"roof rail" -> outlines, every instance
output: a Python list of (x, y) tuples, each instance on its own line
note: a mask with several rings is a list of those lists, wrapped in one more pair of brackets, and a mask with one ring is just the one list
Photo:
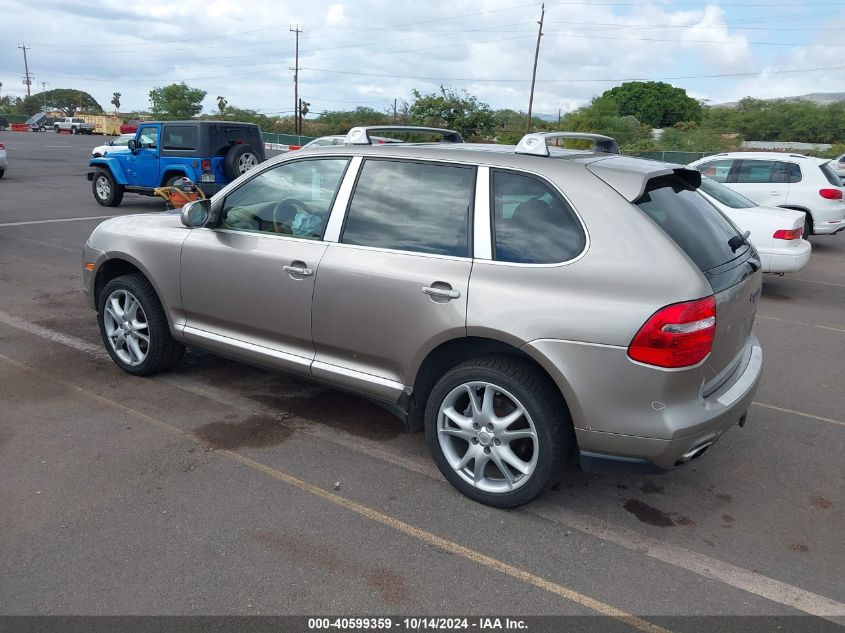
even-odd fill
[(594, 142), (593, 151), (616, 154), (620, 153), (619, 146), (615, 139), (604, 135), (587, 133), (571, 132), (541, 132), (525, 134), (516, 146), (515, 153), (543, 156), (549, 156), (550, 152), (547, 143), (549, 139), (559, 138), (581, 140), (590, 140)]
[(464, 140), (460, 133), (452, 130), (438, 128), (400, 125), (379, 125), (375, 126), (368, 126), (354, 127), (349, 130), (343, 144), (364, 145), (369, 145), (373, 144), (370, 136), (370, 132), (394, 131), (395, 132), (413, 132), (437, 134), (442, 135), (445, 142), (458, 143), (463, 143)]

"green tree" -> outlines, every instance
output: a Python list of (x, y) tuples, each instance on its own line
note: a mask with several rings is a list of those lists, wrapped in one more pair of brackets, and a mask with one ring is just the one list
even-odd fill
[(464, 91), (457, 91), (441, 86), (440, 92), (423, 95), (417, 90), (413, 90), (414, 101), (410, 106), (410, 115), (412, 122), (422, 125), (448, 128), (458, 131), (466, 138), (491, 136), (496, 126), (496, 117), (488, 104), (479, 102), (477, 98)]
[(120, 107), (120, 99), (122, 95), (118, 92), (114, 92), (112, 97), (111, 104), (114, 105), (116, 111), (118, 111)]
[(634, 116), (641, 122), (654, 128), (673, 127), (676, 123), (688, 121), (702, 122), (702, 106), (698, 101), (688, 96), (685, 90), (663, 82), (653, 82), (626, 82), (607, 91), (601, 95), (600, 100), (609, 100), (617, 105), (621, 116)]
[(221, 115), (224, 114), (228, 102), (227, 101), (224, 96), (217, 96), (217, 105)]
[(60, 88), (34, 94), (21, 100), (16, 113), (31, 115), (43, 109), (44, 105), (61, 110), (67, 116), (72, 116), (77, 112), (100, 114), (103, 110), (99, 103), (88, 93), (80, 90)]
[(190, 87), (186, 83), (182, 82), (150, 90), (149, 96), (152, 104), (152, 113), (156, 116), (163, 118), (178, 119), (189, 119), (199, 114), (202, 110), (202, 102), (206, 95), (206, 91)]

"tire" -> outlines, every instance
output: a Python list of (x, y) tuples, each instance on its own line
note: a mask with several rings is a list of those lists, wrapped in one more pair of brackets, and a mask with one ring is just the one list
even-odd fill
[(71, 131), (70, 129), (72, 135), (76, 135), (79, 133), (77, 128), (75, 127), (71, 127)]
[(110, 207), (118, 206), (122, 200), (124, 194), (124, 190), (123, 186), (116, 183), (113, 176), (109, 170), (105, 169), (98, 169), (94, 174), (92, 181), (92, 191), (95, 198), (100, 205)]
[(236, 144), (231, 147), (226, 154), (224, 160), (224, 171), (226, 175), (230, 180), (234, 180), (259, 164), (260, 160), (256, 150), (247, 144)]
[(186, 348), (172, 337), (164, 310), (151, 284), (141, 273), (116, 277), (104, 287), (98, 298), (98, 324), (103, 342), (112, 360), (127, 373), (138, 376), (147, 376), (170, 369), (181, 359)]
[(182, 175), (171, 175), (165, 180), (164, 187), (173, 187), (176, 181), (177, 181), (183, 177)]
[[(557, 480), (563, 468), (573, 462), (575, 442), (571, 419), (558, 388), (546, 375), (525, 361), (510, 356), (490, 356), (467, 361), (454, 367), (437, 382), (428, 399), (425, 417), (426, 437), (436, 465), (447, 480), (462, 493), (475, 501), (494, 507), (511, 508), (530, 502)], [(490, 401), (493, 419), (483, 411), (486, 392), (491, 392)], [(523, 437), (507, 440), (506, 432), (522, 431)], [(474, 414), (470, 399), (470, 389), (474, 393), (478, 411)], [(463, 427), (443, 411), (448, 409), (463, 422)], [(476, 471), (484, 455), (488, 455), (478, 478)], [(512, 422), (495, 424), (496, 420), (504, 420), (509, 416), (516, 416)]]
[(46, 127), (42, 125), (43, 126), (39, 126), (38, 131), (40, 132), (44, 132), (46, 131)]
[(60, 128), (58, 125), (54, 127), (55, 133), (57, 133), (57, 134), (61, 132)]
[(0, 170), (0, 178), (2, 178), (4, 176), (5, 172), (5, 170)]
[(805, 220), (803, 233), (802, 237), (806, 240), (813, 234), (813, 223), (811, 214), (807, 211), (805, 214)]

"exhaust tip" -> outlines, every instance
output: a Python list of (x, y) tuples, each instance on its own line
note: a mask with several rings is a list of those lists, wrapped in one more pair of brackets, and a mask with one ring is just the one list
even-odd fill
[(713, 440), (710, 440), (698, 445), (684, 453), (678, 460), (682, 463), (686, 463), (702, 456), (713, 444)]

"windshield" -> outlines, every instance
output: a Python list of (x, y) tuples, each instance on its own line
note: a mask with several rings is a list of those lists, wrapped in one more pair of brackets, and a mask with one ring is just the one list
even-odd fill
[(722, 204), (731, 208), (738, 209), (757, 207), (755, 203), (741, 195), (732, 189), (707, 177), (703, 177), (700, 189)]

